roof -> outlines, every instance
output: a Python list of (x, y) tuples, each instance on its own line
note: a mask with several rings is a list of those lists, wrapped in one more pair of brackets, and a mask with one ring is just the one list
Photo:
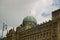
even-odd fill
[(32, 22), (37, 23), (37, 20), (32, 16), (28, 16), (23, 19), (23, 23), (26, 22)]
[(60, 9), (58, 9), (54, 11), (51, 13), (59, 12), (60, 10)]

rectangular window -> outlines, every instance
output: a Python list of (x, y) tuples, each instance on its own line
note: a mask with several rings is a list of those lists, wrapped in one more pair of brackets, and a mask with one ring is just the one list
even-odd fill
[(54, 22), (53, 24), (54, 28), (58, 26), (58, 22)]

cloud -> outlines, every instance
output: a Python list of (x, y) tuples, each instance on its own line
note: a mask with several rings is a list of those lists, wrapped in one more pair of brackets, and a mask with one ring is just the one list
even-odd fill
[[(51, 19), (51, 16), (47, 17), (43, 17), (42, 14), (43, 13), (47, 15), (48, 16), (47, 14), (51, 14), (49, 13), (53, 10), (52, 9), (53, 0), (39, 0), (35, 2), (30, 5), (31, 9), (30, 7), (31, 13), (30, 14), (36, 18), (38, 22), (38, 23), (42, 23), (44, 21)], [(41, 22), (41, 20), (42, 20), (42, 21)]]
[(42, 13), (42, 14), (43, 17), (47, 17), (51, 15), (47, 13)]
[[(32, 3), (31, 3), (30, 7), (31, 13), (30, 14), (35, 17), (38, 21), (38, 23), (41, 23), (45, 21), (51, 20), (52, 15), (51, 17), (52, 14), (51, 14), (53, 10), (59, 9), (57, 8), (59, 7), (52, 5), (57, 3), (54, 3), (54, 0), (37, 0), (36, 2)], [(59, 4), (58, 3), (58, 5), (59, 5)]]
[(59, 8), (60, 8), (59, 4), (60, 6), (60, 0), (0, 0), (0, 29), (2, 29), (3, 25), (2, 23), (4, 22), (7, 23), (8, 27), (8, 29), (11, 27), (16, 27), (21, 24), (22, 24), (23, 20), (25, 16), (30, 16), (28, 15), (33, 16), (37, 19), (37, 21), (38, 25), (39, 24), (43, 22), (48, 21), (50, 18), (51, 20), (51, 12)]
[(60, 0), (54, 0), (53, 6), (60, 8)]

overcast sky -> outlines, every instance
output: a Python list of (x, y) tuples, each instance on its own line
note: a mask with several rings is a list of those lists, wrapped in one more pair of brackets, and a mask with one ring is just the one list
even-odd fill
[(16, 27), (20, 25), (21, 24), (22, 24), (24, 17), (29, 16), (34, 16), (37, 20), (38, 25), (39, 24), (43, 22), (48, 21), (50, 18), (51, 20), (51, 12), (57, 9), (59, 9), (60, 5), (60, 0), (0, 0), (0, 36), (1, 34), (1, 30), (3, 26), (3, 22), (4, 22), (8, 25), (8, 29), (11, 29), (12, 27)]

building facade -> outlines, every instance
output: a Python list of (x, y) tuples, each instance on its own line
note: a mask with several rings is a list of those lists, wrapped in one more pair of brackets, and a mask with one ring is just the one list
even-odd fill
[(44, 22), (44, 23), (39, 25), (38, 23), (37, 25), (37, 22), (35, 18), (31, 16), (28, 16), (23, 19), (23, 23), (16, 28), (16, 31), (12, 30), (14, 29), (9, 30), (9, 33), (8, 31), (6, 39), (9, 40), (60, 40), (60, 9), (53, 11), (52, 14), (52, 20), (49, 20), (49, 22)]

